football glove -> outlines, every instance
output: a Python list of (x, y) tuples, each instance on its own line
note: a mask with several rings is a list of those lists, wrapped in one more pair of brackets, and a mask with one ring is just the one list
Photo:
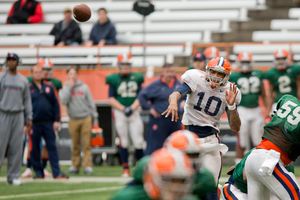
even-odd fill
[(128, 118), (132, 113), (132, 108), (130, 107), (126, 107), (123, 112), (124, 112), (124, 113)]

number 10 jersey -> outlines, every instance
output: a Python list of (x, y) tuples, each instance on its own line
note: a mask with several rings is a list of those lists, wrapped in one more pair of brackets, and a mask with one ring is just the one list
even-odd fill
[[(228, 105), (225, 97), (226, 95), (226, 90), (229, 91), (230, 87), (229, 81), (225, 86), (221, 86), (216, 88), (212, 88), (205, 78), (205, 72), (195, 69), (186, 71), (181, 78), (190, 88), (192, 92), (187, 95), (187, 98), (184, 109), (184, 113), (182, 121), (184, 125), (209, 126), (214, 128), (219, 131), (220, 123), (220, 119)], [(235, 100), (236, 105), (239, 105), (241, 98), (241, 92), (238, 90), (237, 96)]]

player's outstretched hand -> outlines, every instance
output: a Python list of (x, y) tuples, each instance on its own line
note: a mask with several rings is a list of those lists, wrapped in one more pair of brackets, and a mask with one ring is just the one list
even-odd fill
[(179, 118), (178, 115), (178, 106), (174, 104), (170, 104), (167, 109), (167, 110), (162, 113), (162, 115), (165, 115), (166, 119), (171, 113), (172, 115), (171, 121), (174, 121), (174, 119), (176, 123)]
[(226, 91), (226, 100), (228, 104), (229, 105), (233, 105), (235, 101), (236, 97), (238, 93), (237, 85), (234, 84), (236, 83), (230, 83), (230, 89), (228, 92), (226, 89), (225, 93)]

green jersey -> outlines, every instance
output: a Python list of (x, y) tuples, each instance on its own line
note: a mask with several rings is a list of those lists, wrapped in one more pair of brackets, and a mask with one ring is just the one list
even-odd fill
[[(215, 183), (213, 175), (208, 170), (203, 167), (199, 170), (199, 171), (195, 173), (194, 177), (194, 181), (193, 190), (192, 194), (200, 198), (204, 196), (208, 192), (212, 192), (216, 190), (217, 189)], [(136, 181), (142, 184), (143, 182), (143, 176), (145, 169), (146, 166), (148, 162), (151, 158), (151, 156), (146, 156), (139, 160), (139, 161), (137, 165), (136, 166), (135, 171), (133, 176), (135, 180)]]
[[(61, 88), (62, 90), (62, 82), (60, 80), (53, 78), (46, 78), (42, 80), (45, 80), (52, 83), (58, 92)], [(32, 77), (31, 76), (27, 77), (27, 78), (30, 84), (31, 82), (32, 84)]]
[(122, 76), (121, 77), (119, 73), (115, 73), (108, 75), (106, 78), (106, 84), (108, 84), (113, 88), (116, 100), (117, 100), (123, 105), (126, 107), (130, 106), (134, 102), (137, 97), (140, 86), (144, 81), (144, 79), (143, 74), (139, 73), (130, 73), (130, 75), (126, 76)]
[[(254, 148), (250, 150), (238, 164), (236, 164), (233, 170), (232, 174), (235, 185), (244, 193), (247, 193), (247, 182), (244, 181), (243, 176), (243, 172), (245, 164), (247, 158), (250, 154), (255, 148)], [(294, 166), (295, 165), (291, 164), (287, 166), (285, 166), (288, 171), (294, 173)]]
[[(117, 193), (112, 199), (113, 200), (151, 200), (148, 196), (143, 186), (144, 185), (137, 185), (133, 186), (130, 186), (126, 187)], [(191, 196), (187, 196), (189, 197), (184, 198), (184, 200), (198, 200), (198, 198)]]
[(250, 73), (244, 74), (246, 73), (232, 72), (232, 73), (229, 78), (229, 81), (235, 83), (241, 91), (242, 97), (241, 101), (239, 105), (241, 106), (253, 108), (253, 107), (257, 107), (259, 104), (259, 96), (261, 92), (261, 86), (263, 83), (262, 81), (263, 77), (263, 72), (259, 70), (254, 70)]
[(291, 95), (284, 95), (278, 102), (277, 107), (277, 111), (270, 122), (264, 126), (264, 132), (263, 137), (276, 144), (280, 149), (284, 151), (291, 160), (295, 160), (300, 154), (300, 101), (295, 97)]
[(278, 101), (283, 95), (288, 94), (295, 96), (297, 96), (296, 78), (297, 76), (300, 72), (300, 67), (298, 64), (296, 64), (289, 66), (286, 70), (280, 71), (275, 68), (273, 68), (264, 73), (264, 78), (268, 80), (273, 84), (275, 93), (276, 95), (274, 101), (274, 102), (278, 102)]

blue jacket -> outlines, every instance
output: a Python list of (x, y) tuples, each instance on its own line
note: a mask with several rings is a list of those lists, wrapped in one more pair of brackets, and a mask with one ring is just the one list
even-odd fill
[[(178, 79), (174, 77), (175, 81), (172, 87), (169, 87), (166, 83), (162, 82), (161, 78), (153, 82), (145, 88), (141, 90), (138, 96), (139, 101), (141, 106), (143, 110), (149, 110), (153, 107), (157, 112), (162, 113), (168, 108), (169, 104), (169, 96), (175, 89), (181, 85), (181, 83)], [(179, 109), (179, 113), (183, 113), (183, 109)], [(178, 105), (180, 104), (183, 99), (179, 100)], [(152, 102), (151, 103), (150, 105), (148, 101)]]
[(106, 42), (104, 43), (107, 45), (113, 45), (117, 44), (116, 37), (117, 32), (116, 31), (114, 24), (108, 19), (107, 23), (103, 24), (99, 24), (99, 22), (96, 22), (94, 25), (90, 34), (89, 40), (93, 41), (93, 44), (96, 45), (100, 42), (101, 39), (105, 39)]
[(33, 123), (52, 123), (56, 121), (59, 122), (60, 120), (60, 110), (57, 93), (52, 84), (49, 82), (43, 80), (41, 90), (33, 83), (29, 84), (30, 91), (31, 95), (33, 114)]

